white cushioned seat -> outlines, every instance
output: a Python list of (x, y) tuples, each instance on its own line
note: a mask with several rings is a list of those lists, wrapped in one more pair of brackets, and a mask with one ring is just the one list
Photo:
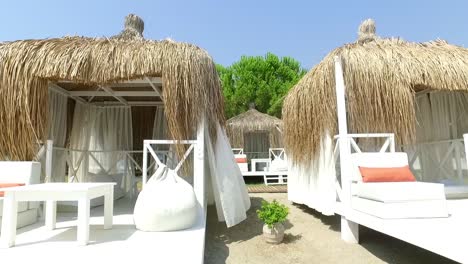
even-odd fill
[(354, 191), (354, 195), (359, 197), (382, 202), (397, 202), (423, 200), (445, 200), (444, 186), (442, 184), (421, 182), (408, 182), (366, 183), (361, 182), (359, 183), (353, 184)]
[(359, 166), (371, 168), (390, 168), (407, 166), (408, 162), (407, 153), (396, 152), (394, 153), (354, 153), (351, 155), (353, 166), (352, 173), (351, 196), (351, 207), (355, 210), (381, 218), (386, 219), (413, 218), (423, 218), (448, 217), (448, 212), (444, 188), (443, 184), (436, 183), (414, 182), (362, 182), (362, 177), (359, 170)]
[(447, 199), (464, 199), (468, 198), (468, 186), (464, 185), (462, 186), (445, 186), (445, 194)]

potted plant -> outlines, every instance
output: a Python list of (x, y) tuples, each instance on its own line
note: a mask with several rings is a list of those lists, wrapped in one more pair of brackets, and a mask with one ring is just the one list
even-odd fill
[(266, 242), (274, 244), (279, 244), (283, 240), (284, 234), (284, 227), (282, 223), (285, 222), (289, 212), (288, 208), (284, 205), (279, 203), (274, 199), (271, 203), (264, 200), (263, 199), (261, 209), (257, 210), (257, 214), (260, 220), (264, 221), (263, 232)]

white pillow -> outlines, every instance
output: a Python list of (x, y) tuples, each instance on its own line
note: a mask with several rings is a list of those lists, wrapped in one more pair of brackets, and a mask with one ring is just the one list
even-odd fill
[(155, 173), (145, 185), (144, 189), (140, 193), (137, 199), (134, 210), (134, 221), (137, 229), (144, 231), (172, 231), (186, 229), (195, 225), (197, 216), (198, 205), (194, 191), (191, 185), (177, 175), (175, 171), (170, 169), (165, 166), (160, 166)]
[(271, 162), (270, 167), (270, 171), (287, 171), (288, 169), (287, 162), (279, 157), (277, 157)]

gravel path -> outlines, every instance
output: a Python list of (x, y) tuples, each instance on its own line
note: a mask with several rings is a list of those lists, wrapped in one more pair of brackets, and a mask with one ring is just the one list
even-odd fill
[[(304, 206), (292, 205), (287, 199), (287, 193), (267, 193), (263, 194), (251, 194), (252, 207), (248, 213), (248, 219), (234, 227), (227, 229), (224, 223), (217, 222), (215, 208), (209, 208), (208, 215), (205, 251), (205, 264), (214, 264), (228, 263), (237, 264), (244, 264), (309, 263), (396, 263), (401, 264), (412, 263), (455, 263), (440, 256), (366, 228), (360, 227), (360, 245), (348, 244), (342, 241), (340, 237), (339, 216), (326, 217)], [(275, 199), (289, 206), (290, 214), (285, 225), (286, 229), (284, 243), (277, 245), (271, 245), (264, 242), (261, 235), (262, 224), (256, 216), (255, 210), (259, 208), (262, 199), (271, 201)]]

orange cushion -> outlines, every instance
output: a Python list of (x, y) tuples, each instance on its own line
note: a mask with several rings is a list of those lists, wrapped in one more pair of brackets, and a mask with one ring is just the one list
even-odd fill
[(237, 164), (238, 163), (247, 163), (247, 158), (235, 158)]
[[(23, 186), (26, 184), (22, 183), (0, 183), (0, 188), (5, 188), (12, 187)], [(0, 197), (3, 197), (4, 195), (4, 191), (0, 191)]]
[(408, 165), (403, 167), (383, 168), (377, 168), (359, 167), (360, 172), (363, 180), (363, 182), (407, 182), (416, 181), (416, 180), (410, 169)]

